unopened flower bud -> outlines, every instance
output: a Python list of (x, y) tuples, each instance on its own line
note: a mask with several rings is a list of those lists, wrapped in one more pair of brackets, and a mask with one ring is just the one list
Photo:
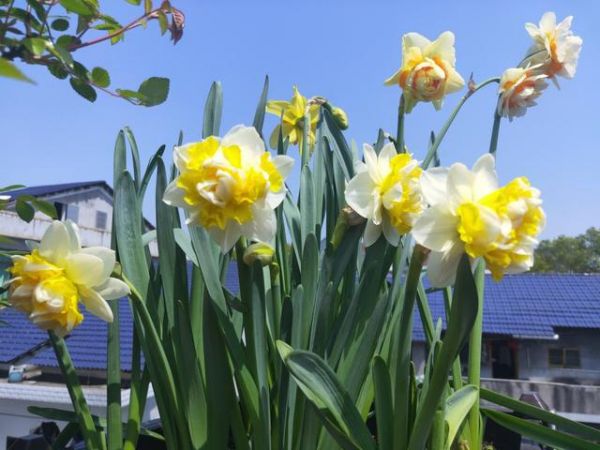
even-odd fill
[(333, 107), (331, 108), (332, 114), (333, 116), (340, 129), (344, 130), (348, 128), (349, 124), (348, 118), (346, 112), (342, 109), (338, 107)]
[(250, 266), (254, 264), (257, 260), (262, 266), (270, 265), (273, 261), (275, 251), (271, 246), (265, 243), (259, 242), (248, 246), (244, 253), (243, 258), (244, 263)]

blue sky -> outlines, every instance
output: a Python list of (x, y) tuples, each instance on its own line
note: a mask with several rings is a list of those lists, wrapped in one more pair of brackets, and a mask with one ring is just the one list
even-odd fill
[[(561, 90), (550, 87), (524, 118), (502, 123), (498, 153), (498, 172), (503, 182), (524, 174), (542, 191), (548, 222), (543, 237), (579, 233), (591, 226), (600, 226), (600, 151), (598, 140), (600, 53), (600, 3), (589, 1), (526, 1), (498, 2), (464, 1), (411, 2), (408, 8), (406, 2), (308, 1), (303, 2), (172, 0), (186, 15), (185, 35), (176, 47), (159, 34), (157, 22), (128, 34), (124, 43), (112, 47), (108, 44), (81, 50), (77, 57), (90, 67), (98, 65), (109, 69), (114, 87), (134, 87), (150, 75), (170, 77), (172, 93), (165, 104), (151, 108), (137, 107), (102, 94), (93, 105), (73, 93), (68, 83), (54, 79), (40, 68), (23, 68), (38, 84), (34, 86), (0, 78), (0, 147), (4, 171), (0, 185), (19, 183), (33, 185), (104, 179), (112, 183), (112, 152), (116, 135), (121, 126), (130, 125), (139, 141), (144, 161), (162, 144), (172, 145), (181, 129), (187, 141), (199, 139), (204, 99), (213, 80), (221, 80), (224, 90), (223, 131), (238, 123), (251, 123), (265, 74), (271, 78), (270, 99), (288, 99), (295, 83), (305, 96), (321, 95), (345, 109), (351, 121), (346, 136), (360, 144), (373, 141), (379, 127), (394, 133), (399, 88), (383, 86), (383, 81), (399, 67), (401, 35), (413, 30), (433, 39), (444, 30), (452, 30), (456, 36), (457, 68), (466, 80), (471, 72), (479, 82), (517, 64), (531, 42), (522, 25), (529, 21), (537, 23), (544, 11), (554, 10), (559, 18), (574, 15), (574, 31), (585, 40), (575, 80), (561, 80)], [(487, 149), (497, 93), (492, 85), (469, 100), (440, 148), (443, 164), (461, 161), (471, 165)], [(419, 104), (406, 120), (408, 147), (418, 157), (424, 157), (429, 131), (438, 130), (461, 96), (456, 94), (447, 98), (444, 108), (436, 113), (430, 104)], [(104, 2), (105, 10), (124, 22), (140, 14), (140, 10), (123, 2)], [(268, 134), (276, 122), (272, 117), (264, 125)], [(153, 199), (145, 203), (151, 217)]]

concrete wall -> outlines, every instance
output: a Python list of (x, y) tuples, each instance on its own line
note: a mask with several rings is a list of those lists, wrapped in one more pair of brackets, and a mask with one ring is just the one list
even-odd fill
[[(568, 330), (558, 330), (558, 340), (524, 340), (519, 342), (518, 357), (518, 370), (519, 378), (540, 381), (554, 381), (581, 384), (600, 385), (600, 334), (599, 330), (572, 329)], [(563, 348), (578, 349), (580, 353), (580, 368), (561, 368), (549, 366), (548, 353), (550, 348)]]
[(534, 381), (490, 379), (482, 379), (482, 385), (486, 388), (506, 395), (518, 399), (524, 393), (537, 392), (540, 398), (547, 403), (550, 409), (563, 413), (577, 413), (583, 415), (596, 416), (596, 424), (600, 419), (600, 386), (576, 385), (561, 383)]

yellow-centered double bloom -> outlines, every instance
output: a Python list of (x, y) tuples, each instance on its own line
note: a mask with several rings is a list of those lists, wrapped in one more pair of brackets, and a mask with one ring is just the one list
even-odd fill
[(508, 117), (511, 122), (514, 117), (523, 116), (528, 108), (536, 105), (536, 99), (541, 95), (543, 90), (548, 86), (546, 81), (547, 75), (537, 72), (540, 66), (536, 65), (526, 69), (522, 68), (510, 68), (505, 71), (501, 78), (499, 85), (499, 98), (497, 111), (500, 116)]
[(428, 275), (432, 285), (438, 287), (447, 286), (453, 283), (461, 254), (466, 253), (473, 259), (482, 257), (497, 281), (506, 273), (521, 273), (533, 266), (533, 252), (538, 243), (537, 237), (545, 225), (545, 216), (542, 209), (539, 190), (531, 187), (528, 180), (523, 177), (515, 179), (503, 187), (498, 187), (494, 156), (488, 154), (481, 157), (470, 170), (459, 162), (448, 168), (435, 168), (427, 171), (422, 175), (421, 186), (423, 195), (429, 206), (414, 224), (413, 235), (417, 242), (432, 251), (428, 260)]
[(528, 63), (541, 65), (540, 71), (556, 82), (556, 77), (573, 78), (575, 74), (578, 60), (582, 45), (582, 40), (579, 36), (575, 36), (570, 29), (573, 17), (569, 16), (557, 24), (555, 12), (547, 12), (542, 17), (538, 26), (532, 23), (526, 23), (525, 28), (534, 41), (528, 52), (528, 57), (524, 60)]
[(283, 200), (286, 194), (285, 180), (293, 165), (293, 159), (287, 156), (273, 156), (265, 150), (264, 143), (254, 128), (239, 125), (231, 129), (222, 139), (212, 136), (202, 141), (174, 148), (174, 162), (180, 173), (167, 187), (163, 199), (167, 204), (184, 208), (189, 216), (186, 222), (203, 226), (220, 246), (223, 252), (229, 251), (242, 235), (253, 241), (271, 242), (274, 238), (277, 224), (274, 210)]
[(117, 299), (130, 293), (128, 286), (120, 280), (110, 277), (115, 265), (115, 252), (107, 248), (97, 247), (81, 248), (77, 227), (73, 223), (54, 221), (45, 233), (38, 247), (29, 254), (22, 256), (13, 256), (13, 264), (9, 271), (13, 277), (10, 281), (9, 301), (16, 308), (28, 314), (30, 320), (43, 329), (52, 330), (63, 337), (83, 321), (83, 317), (79, 309), (79, 299), (89, 312), (108, 322), (114, 319), (107, 300)]
[(437, 111), (442, 107), (443, 100), (446, 95), (460, 90), (464, 85), (464, 80), (455, 69), (455, 61), (454, 34), (449, 31), (445, 31), (433, 42), (418, 33), (409, 33), (403, 36), (402, 43), (402, 63), (401, 68), (385, 81), (385, 85), (398, 85), (402, 88), (405, 100), (405, 112), (410, 113), (418, 101), (427, 102), (432, 102)]
[(397, 154), (393, 144), (389, 143), (383, 147), (378, 156), (370, 145), (364, 144), (364, 156), (365, 162), (357, 162), (357, 174), (349, 182), (346, 188), (345, 197), (348, 204), (354, 211), (367, 220), (364, 236), (364, 246), (369, 246), (376, 242), (382, 232), (390, 244), (397, 246), (401, 235), (410, 231), (416, 219), (424, 208), (419, 182), (422, 171), (417, 162), (407, 153)]

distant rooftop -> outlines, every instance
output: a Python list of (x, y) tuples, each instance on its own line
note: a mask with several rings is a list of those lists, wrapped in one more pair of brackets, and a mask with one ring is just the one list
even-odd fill
[[(509, 336), (522, 339), (551, 339), (562, 329), (600, 329), (600, 275), (564, 274), (523, 274), (505, 276), (501, 282), (494, 282), (490, 276), (486, 276), (483, 331), (486, 335)], [(0, 363), (25, 362), (55, 368), (57, 364), (51, 348), (37, 348), (47, 340), (47, 335), (29, 322), (24, 314), (10, 308), (0, 311), (0, 320), (7, 323), (7, 327), (0, 326)], [(66, 339), (76, 367), (81, 369), (106, 370), (106, 337), (107, 327), (105, 323), (84, 311), (85, 321)], [(132, 314), (127, 300), (120, 300), (121, 362), (123, 370), (130, 371), (131, 367)], [(442, 292), (431, 292), (428, 297), (434, 321), (445, 317)], [(226, 287), (233, 293), (239, 293), (236, 265), (232, 264), (225, 280)], [(420, 318), (415, 311), (413, 340), (418, 341), (425, 340)]]
[(112, 189), (105, 181), (99, 180), (98, 181), (78, 182), (58, 184), (37, 186), (27, 187), (1, 193), (4, 195), (9, 195), (13, 198), (22, 195), (30, 195), (34, 197), (46, 197), (66, 192), (94, 187), (99, 187), (103, 188), (112, 194)]

